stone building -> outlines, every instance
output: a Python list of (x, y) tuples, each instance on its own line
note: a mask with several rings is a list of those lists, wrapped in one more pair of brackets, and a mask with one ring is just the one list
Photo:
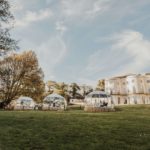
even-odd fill
[(115, 105), (132, 104), (150, 104), (150, 74), (148, 73), (146, 74), (142, 74), (144, 75), (138, 74), (130, 74), (128, 75), (115, 77), (108, 79), (105, 80), (105, 92), (111, 95), (112, 97), (112, 103)]

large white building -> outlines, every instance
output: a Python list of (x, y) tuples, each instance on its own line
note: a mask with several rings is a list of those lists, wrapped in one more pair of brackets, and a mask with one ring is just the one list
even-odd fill
[(132, 104), (150, 104), (150, 73), (148, 73), (143, 75), (139, 74), (130, 74), (128, 75), (115, 77), (108, 79), (105, 80), (105, 92), (111, 95), (112, 97), (112, 103), (115, 105)]

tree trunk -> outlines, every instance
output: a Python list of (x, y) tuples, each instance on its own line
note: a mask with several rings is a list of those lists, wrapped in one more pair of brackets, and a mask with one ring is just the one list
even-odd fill
[(0, 109), (5, 109), (5, 108), (11, 101), (12, 100), (7, 100), (0, 103)]

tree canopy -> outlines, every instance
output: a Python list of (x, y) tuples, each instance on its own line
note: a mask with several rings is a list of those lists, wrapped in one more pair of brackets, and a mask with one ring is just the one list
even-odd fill
[(97, 85), (96, 90), (105, 91), (105, 80), (103, 79), (101, 80), (99, 80)]
[(10, 25), (11, 23), (14, 19), (14, 18), (10, 11), (10, 5), (8, 1), (6, 0), (0, 0), (0, 55), (4, 55), (5, 54), (9, 51), (18, 49), (17, 42), (17, 41), (12, 38), (10, 34), (10, 29), (11, 31), (12, 26)]
[(38, 101), (42, 98), (45, 88), (44, 89), (45, 86), (43, 80), (43, 78), (44, 76), (42, 71), (38, 64), (38, 60), (35, 53), (33, 51), (29, 51), (21, 54), (14, 54), (10, 56), (5, 58), (1, 61), (0, 62), (0, 91), (1, 107), (4, 107), (10, 103), (13, 99), (18, 97), (22, 95), (31, 97), (35, 100)]

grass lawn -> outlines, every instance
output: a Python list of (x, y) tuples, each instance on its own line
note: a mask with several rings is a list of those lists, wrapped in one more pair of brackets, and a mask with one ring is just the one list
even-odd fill
[(108, 150), (112, 149), (117, 150), (150, 150), (150, 105), (138, 105), (134, 106), (127, 106), (117, 107), (121, 111), (114, 112), (92, 113), (86, 113), (81, 110), (69, 110), (65, 112), (34, 111), (0, 111), (0, 150)]

